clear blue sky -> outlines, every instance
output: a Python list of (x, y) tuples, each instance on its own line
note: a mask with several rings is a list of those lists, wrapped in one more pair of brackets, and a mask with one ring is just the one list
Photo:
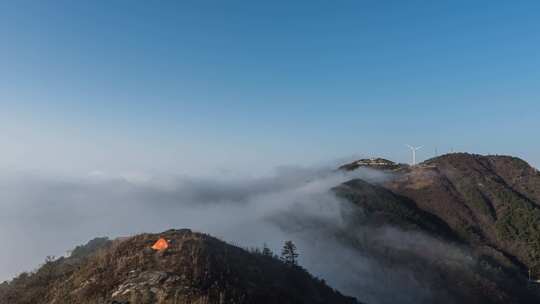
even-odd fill
[(404, 144), (425, 145), (418, 157), (425, 159), (432, 156), (436, 147), (441, 153), (450, 150), (518, 155), (539, 167), (540, 163), (539, 115), (540, 111), (540, 1), (204, 1), (3, 1), (0, 5), (0, 129), (0, 168), (72, 171), (172, 171), (186, 173), (201, 171), (267, 169), (281, 164), (306, 165), (353, 155), (382, 155), (401, 162), (409, 159)]

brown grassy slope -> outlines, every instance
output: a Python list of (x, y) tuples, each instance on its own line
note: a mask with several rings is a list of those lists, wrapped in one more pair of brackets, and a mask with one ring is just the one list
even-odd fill
[(531, 166), (526, 162), (518, 158), (509, 156), (487, 156), (491, 168), (512, 188), (536, 203), (540, 203), (540, 172), (535, 168)]
[(461, 153), (455, 153), (429, 160), (420, 166), (414, 167), (411, 171), (383, 186), (414, 201), (418, 207), (442, 219), (464, 240), (474, 247), (488, 247), (504, 255), (523, 268), (534, 268), (540, 266), (540, 204), (537, 200), (540, 182), (540, 174), (523, 161), (516, 158), (497, 156), (484, 156)]
[[(248, 252), (243, 249), (229, 245), (210, 236), (185, 230), (172, 230), (159, 234), (143, 234), (124, 240), (105, 244), (103, 248), (85, 258), (79, 258), (75, 261), (62, 260), (48, 263), (34, 274), (21, 277), (0, 286), (0, 304), (21, 304), (60, 303), (64, 304), (109, 303), (207, 303), (357, 303), (354, 299), (343, 296), (299, 267), (289, 266), (272, 257)], [(170, 248), (162, 253), (149, 248), (160, 236), (170, 240)]]

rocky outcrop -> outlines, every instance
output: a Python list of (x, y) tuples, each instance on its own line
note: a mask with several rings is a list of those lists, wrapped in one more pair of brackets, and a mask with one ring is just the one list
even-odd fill
[(382, 158), (371, 158), (369, 159), (363, 159), (357, 160), (339, 167), (340, 170), (351, 171), (360, 168), (369, 168), (379, 170), (384, 170), (395, 171), (407, 168), (409, 166), (402, 164), (398, 164), (389, 160)]

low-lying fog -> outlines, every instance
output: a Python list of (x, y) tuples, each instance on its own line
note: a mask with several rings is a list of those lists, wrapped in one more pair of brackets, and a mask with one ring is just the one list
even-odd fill
[[(369, 303), (390, 303), (396, 301), (400, 303), (414, 303), (429, 299), (431, 290), (417, 282), (405, 268), (384, 268), (359, 252), (341, 244), (334, 237), (333, 231), (344, 227), (341, 214), (348, 203), (339, 200), (328, 190), (354, 177), (374, 181), (389, 178), (383, 174), (367, 170), (358, 170), (352, 173), (337, 172), (332, 168), (290, 168), (278, 168), (272, 176), (251, 178), (226, 175), (212, 178), (166, 177), (138, 179), (107, 176), (97, 172), (83, 178), (49, 178), (41, 176), (19, 174), (0, 177), (0, 238), (3, 244), (0, 254), (0, 281), (9, 279), (18, 273), (36, 268), (48, 255), (63, 255), (77, 245), (99, 236), (119, 237), (144, 232), (158, 232), (173, 228), (187, 228), (211, 234), (231, 243), (247, 247), (261, 247), (265, 243), (278, 254), (285, 239), (296, 242), (301, 257), (300, 264), (339, 290)], [(415, 243), (420, 239), (401, 232), (390, 228), (376, 233), (383, 241), (395, 243), (396, 247), (408, 246), (406, 242)]]

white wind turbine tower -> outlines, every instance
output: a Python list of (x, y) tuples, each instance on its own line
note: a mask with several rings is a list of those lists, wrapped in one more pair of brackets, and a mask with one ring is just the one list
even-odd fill
[(405, 145), (411, 150), (412, 154), (412, 166), (416, 165), (416, 151), (422, 148), (423, 146), (414, 147), (410, 145)]

